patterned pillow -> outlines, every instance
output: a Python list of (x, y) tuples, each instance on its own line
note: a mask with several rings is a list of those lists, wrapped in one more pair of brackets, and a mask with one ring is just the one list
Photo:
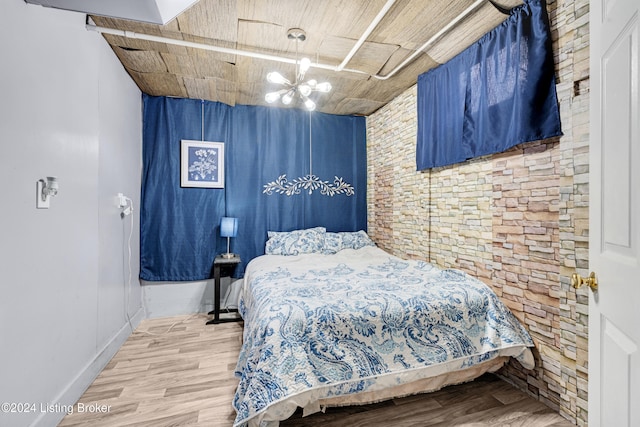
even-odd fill
[(328, 255), (330, 254), (334, 254), (342, 250), (342, 237), (341, 233), (326, 232), (325, 237), (324, 248), (323, 253)]
[(365, 231), (361, 230), (357, 232), (341, 232), (335, 233), (327, 232), (325, 235), (325, 240), (323, 254), (334, 254), (344, 249), (359, 249), (366, 246), (375, 246), (375, 243), (370, 238)]
[(375, 246), (375, 244), (370, 238), (364, 230), (361, 230), (356, 232), (346, 232), (340, 233), (342, 237), (342, 249), (359, 249), (366, 246)]
[(302, 230), (296, 230), (289, 232), (280, 232), (268, 231), (268, 239), (265, 246), (265, 254), (276, 255), (296, 255), (310, 253), (322, 253), (324, 247), (326, 230), (323, 226)]

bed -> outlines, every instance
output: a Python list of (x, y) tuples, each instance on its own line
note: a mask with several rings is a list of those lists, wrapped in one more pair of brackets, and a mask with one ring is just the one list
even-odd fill
[(321, 228), (302, 230), (298, 235), (270, 233), (265, 255), (252, 260), (247, 266), (239, 306), (244, 322), (243, 343), (236, 369), (239, 383), (233, 404), (237, 414), (234, 426), (276, 426), (301, 407), (306, 415), (320, 410), (325, 406), (361, 404), (438, 389), (445, 385), (469, 381), (485, 372), (498, 370), (508, 357), (514, 357), (526, 368), (533, 369), (532, 340), (524, 328), (487, 285), (460, 270), (440, 269), (426, 262), (400, 259), (377, 248), (365, 233), (327, 233)]

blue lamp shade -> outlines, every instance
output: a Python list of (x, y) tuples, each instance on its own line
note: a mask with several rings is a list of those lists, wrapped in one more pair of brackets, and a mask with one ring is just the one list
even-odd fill
[(224, 217), (221, 219), (220, 230), (220, 235), (227, 238), (227, 252), (221, 256), (224, 258), (234, 258), (236, 255), (230, 252), (230, 237), (236, 237), (238, 229), (238, 219), (230, 217)]
[(238, 229), (238, 219), (230, 217), (224, 217), (221, 219), (220, 232), (221, 237), (236, 237)]

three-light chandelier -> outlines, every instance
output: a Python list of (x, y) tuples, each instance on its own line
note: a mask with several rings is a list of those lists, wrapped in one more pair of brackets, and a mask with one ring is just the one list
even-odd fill
[(271, 72), (267, 74), (267, 81), (271, 83), (283, 85), (284, 88), (265, 94), (265, 101), (268, 103), (274, 103), (280, 98), (283, 104), (288, 105), (292, 103), (297, 95), (301, 98), (307, 110), (311, 111), (315, 110), (316, 106), (315, 102), (309, 97), (312, 92), (328, 93), (331, 89), (331, 85), (328, 81), (319, 83), (314, 79), (304, 82), (305, 73), (309, 70), (311, 63), (310, 58), (303, 58), (298, 61), (298, 43), (306, 40), (306, 34), (303, 30), (296, 28), (288, 30), (287, 37), (296, 41), (296, 74), (293, 82), (286, 78), (278, 72)]

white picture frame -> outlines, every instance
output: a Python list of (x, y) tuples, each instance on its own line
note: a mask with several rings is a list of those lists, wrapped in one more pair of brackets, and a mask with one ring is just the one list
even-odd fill
[(224, 142), (218, 142), (187, 140), (181, 140), (181, 187), (212, 188), (224, 188), (225, 173), (224, 172)]

